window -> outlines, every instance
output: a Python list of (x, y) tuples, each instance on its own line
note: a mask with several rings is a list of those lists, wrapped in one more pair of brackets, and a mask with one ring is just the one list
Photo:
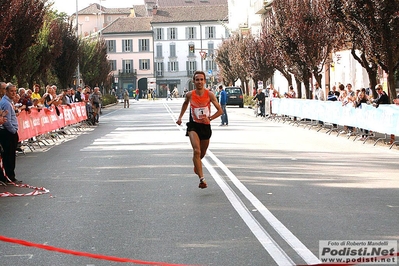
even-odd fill
[(194, 61), (187, 61), (187, 76), (192, 77), (194, 73), (197, 69), (196, 63), (198, 62)]
[(139, 49), (140, 53), (142, 51), (147, 51), (151, 50), (149, 48), (149, 39), (139, 39)]
[(85, 22), (89, 22), (90, 20), (89, 16), (85, 16)]
[(132, 46), (132, 40), (130, 39), (128, 40), (122, 40), (122, 52), (132, 52), (133, 48), (132, 50), (133, 47)]
[(163, 58), (162, 48), (162, 44), (158, 44), (156, 48), (156, 58)]
[(230, 33), (229, 29), (226, 28), (225, 31), (225, 36), (223, 37), (228, 38), (230, 37)]
[(164, 63), (162, 62), (157, 62), (156, 65), (156, 76), (158, 77), (162, 77), (163, 75), (164, 67)]
[(161, 28), (157, 28), (156, 30), (155, 39), (158, 40), (163, 40), (163, 29)]
[(176, 57), (176, 45), (174, 44), (170, 44), (170, 55), (168, 56), (172, 57)]
[(177, 28), (168, 28), (168, 39), (171, 40), (176, 40), (177, 38)]
[(116, 52), (116, 41), (114, 40), (107, 40), (106, 45), (107, 43), (107, 52), (110, 53)]
[(123, 60), (123, 73), (132, 73), (133, 71), (133, 60)]
[(213, 26), (208, 26), (210, 27), (206, 27), (205, 30), (205, 38), (207, 39), (211, 39), (215, 38), (215, 27)]
[(189, 50), (189, 56), (194, 56), (195, 54), (195, 45), (193, 44), (189, 44), (189, 48), (188, 46)]
[(117, 69), (116, 60), (109, 60), (109, 64), (110, 64), (111, 71), (116, 71)]
[(186, 39), (196, 39), (196, 28), (194, 27), (187, 27), (186, 30)]
[(205, 67), (207, 71), (210, 70), (214, 71), (217, 70), (217, 66), (215, 61), (213, 60), (206, 60), (205, 63)]
[(178, 62), (176, 61), (170, 61), (172, 62), (168, 62), (168, 71), (171, 72), (178, 72)]
[(150, 60), (148, 59), (139, 59), (139, 69), (142, 70), (149, 70), (150, 68)]
[(209, 42), (208, 45), (208, 56), (210, 56), (214, 55), (215, 51), (214, 50), (214, 44), (213, 42)]

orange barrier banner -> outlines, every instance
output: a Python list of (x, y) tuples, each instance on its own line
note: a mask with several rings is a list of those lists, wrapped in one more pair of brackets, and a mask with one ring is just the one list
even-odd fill
[(75, 124), (82, 121), (87, 119), (87, 116), (85, 103), (75, 103), (68, 105), (64, 105), (58, 106), (59, 116), (55, 107), (49, 108), (44, 108), (40, 110), (33, 108), (29, 112), (23, 111), (19, 114), (18, 118), (19, 130), (18, 132), (20, 141), (26, 140), (36, 136), (50, 132), (61, 128), (70, 125)]

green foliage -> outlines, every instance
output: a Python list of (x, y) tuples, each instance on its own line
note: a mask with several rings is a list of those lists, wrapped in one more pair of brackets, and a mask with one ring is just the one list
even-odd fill
[[(5, 39), (0, 41), (6, 48), (1, 49), (0, 61), (0, 65), (2, 69), (1, 74), (1, 78), (4, 80), (9, 80), (15, 76), (23, 84), (28, 78), (23, 66), (32, 62), (25, 56), (30, 47), (36, 45), (38, 35), (42, 27), (45, 15), (47, 11), (45, 7), (46, 0), (33, 0), (29, 1), (21, 0), (12, 0), (10, 1), (4, 1), (0, 2), (0, 7), (2, 11), (2, 16), (0, 16), (0, 24), (5, 23), (9, 27), (4, 29), (5, 28), (0, 27), (0, 36), (3, 36), (4, 31), (7, 31)], [(9, 21), (4, 21), (6, 19)]]
[(246, 95), (245, 93), (244, 98), (244, 106), (246, 106), (250, 107), (254, 106), (255, 102), (251, 99), (253, 99), (253, 96), (251, 95)]
[(113, 95), (109, 94), (106, 94), (102, 96), (102, 105), (105, 106), (111, 104), (113, 104), (117, 102), (117, 98)]
[[(79, 58), (86, 57), (80, 46), (80, 40), (76, 35), (75, 28), (69, 23), (67, 14), (52, 10), (54, 4), (48, 0), (2, 0), (0, 4), (1, 15), (0, 20), (0, 79), (6, 81), (13, 81), (23, 87), (31, 87), (33, 83), (48, 84), (57, 84), (60, 89), (72, 86), (76, 77), (76, 71)], [(82, 77), (88, 76), (91, 85), (101, 85), (109, 87), (110, 81), (109, 75), (110, 67), (107, 58), (106, 47), (104, 41), (98, 41), (87, 57), (91, 57), (91, 67), (87, 73), (82, 70)]]
[(58, 25), (61, 38), (63, 44), (62, 49), (62, 53), (57, 59), (55, 63), (54, 69), (57, 76), (59, 80), (61, 89), (66, 88), (72, 86), (75, 73), (78, 64), (78, 60), (80, 49), (80, 42), (78, 38), (75, 34), (72, 29), (72, 25), (68, 25), (66, 22), (60, 21)]
[(82, 77), (86, 84), (93, 86), (105, 85), (109, 83), (108, 75), (111, 71), (111, 68), (107, 59), (107, 51), (105, 42), (102, 40), (95, 39), (97, 40), (90, 40), (82, 41), (81, 46), (81, 54), (79, 62), (80, 62), (80, 69), (82, 73)]

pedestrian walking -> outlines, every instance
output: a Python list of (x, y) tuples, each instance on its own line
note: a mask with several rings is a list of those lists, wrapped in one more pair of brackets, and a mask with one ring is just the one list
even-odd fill
[[(212, 133), (210, 122), (223, 114), (223, 111), (218, 102), (215, 95), (210, 91), (205, 89), (206, 79), (206, 74), (202, 71), (196, 71), (193, 77), (193, 81), (195, 86), (195, 90), (187, 92), (183, 105), (182, 105), (180, 114), (175, 124), (181, 125), (183, 116), (189, 105), (190, 105), (190, 112), (189, 121), (187, 124), (187, 131), (185, 135), (189, 137), (193, 151), (193, 155), (194, 173), (198, 175), (200, 181), (199, 188), (203, 189), (208, 187), (204, 177), (203, 172), (201, 159), (205, 156), (210, 140)], [(211, 102), (218, 111), (211, 116)]]
[(225, 90), (223, 89), (223, 85), (220, 85), (219, 88), (219, 103), (223, 111), (223, 113), (221, 116), (221, 122), (220, 126), (227, 126), (228, 124), (228, 119), (226, 107), (227, 103), (227, 94)]
[(124, 92), (123, 96), (124, 100), (124, 108), (129, 108), (130, 106), (129, 97), (129, 93), (127, 89), (125, 89)]

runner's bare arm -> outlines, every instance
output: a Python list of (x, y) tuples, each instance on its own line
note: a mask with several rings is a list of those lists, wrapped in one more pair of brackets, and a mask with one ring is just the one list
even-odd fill
[(182, 121), (182, 118), (187, 109), (188, 106), (190, 101), (192, 92), (187, 92), (189, 93), (186, 93), (185, 99), (183, 105), (182, 105), (180, 114), (176, 122), (176, 124), (181, 125)]

